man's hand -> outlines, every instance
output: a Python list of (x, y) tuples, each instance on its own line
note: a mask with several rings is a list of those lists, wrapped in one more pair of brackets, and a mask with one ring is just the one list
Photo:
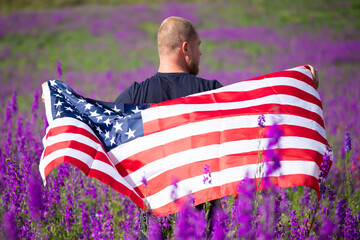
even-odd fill
[(310, 69), (314, 83), (315, 89), (318, 89), (319, 85), (318, 73), (317, 69), (316, 69), (312, 66), (308, 64), (308, 65), (310, 68)]
[[(44, 92), (42, 91), (42, 101), (44, 104), (45, 101)], [(45, 81), (42, 85), (42, 90), (43, 89), (43, 87), (46, 86), (44, 85), (48, 83), (46, 82)]]

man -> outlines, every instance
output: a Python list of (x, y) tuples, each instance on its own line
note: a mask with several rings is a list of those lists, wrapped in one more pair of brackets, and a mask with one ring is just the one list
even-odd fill
[[(163, 21), (158, 31), (158, 49), (160, 61), (158, 72), (151, 77), (140, 83), (135, 82), (121, 93), (115, 100), (115, 104), (126, 103), (157, 103), (181, 97), (200, 92), (212, 90), (223, 86), (216, 80), (207, 80), (196, 76), (199, 71), (199, 66), (201, 53), (200, 48), (201, 40), (195, 26), (189, 21), (183, 18), (177, 17), (169, 17)], [(313, 67), (309, 65), (313, 76), (315, 88), (318, 89), (318, 82), (317, 71)], [(144, 238), (144, 225), (141, 224), (141, 238)], [(212, 206), (219, 205), (219, 199), (211, 202)], [(209, 216), (211, 220), (213, 208), (211, 206)], [(198, 209), (202, 209), (203, 204), (197, 206)], [(142, 216), (141, 223), (144, 221), (145, 214)]]

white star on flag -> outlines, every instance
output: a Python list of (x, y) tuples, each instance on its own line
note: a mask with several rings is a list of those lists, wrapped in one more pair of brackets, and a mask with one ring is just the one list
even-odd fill
[(115, 126), (113, 127), (117, 130), (114, 132), (120, 131), (118, 130), (122, 131), (122, 127), (123, 123), (116, 122)]
[(116, 112), (119, 112), (120, 110), (121, 109), (117, 109), (116, 104), (115, 107), (112, 109)]
[(131, 128), (129, 128), (129, 131), (125, 133), (128, 137), (128, 139), (131, 137), (135, 137), (134, 134), (136, 130), (131, 130)]
[(107, 109), (103, 112), (108, 114), (111, 115), (112, 111), (111, 111)]
[(112, 137), (111, 141), (110, 139), (111, 147), (114, 143), (115, 145), (115, 137)]
[(131, 111), (135, 113), (141, 112), (142, 111), (138, 109), (138, 106), (135, 107), (137, 108)]
[(109, 137), (109, 132), (107, 131), (105, 131), (105, 139), (103, 140), (105, 140), (111, 137)]
[(79, 104), (81, 102), (82, 103), (86, 101), (82, 98), (81, 97), (78, 101)]
[(97, 122), (99, 122), (99, 120), (102, 120), (103, 116), (98, 116), (97, 118)]
[(66, 93), (70, 95), (73, 94), (67, 89), (66, 88)]
[(74, 110), (70, 107), (69, 107), (64, 108), (68, 111), (73, 112)]
[(60, 115), (62, 112), (63, 111), (58, 111), (56, 115), (56, 116), (60, 116)]
[(58, 107), (62, 105), (64, 103), (59, 100), (58, 103), (55, 104), (56, 107)]
[(110, 123), (110, 118), (109, 118), (103, 122), (106, 124), (107, 128)]
[(86, 109), (90, 110), (93, 105), (89, 103), (88, 102), (85, 106), (85, 111)]
[(50, 80), (51, 87), (52, 86), (57, 86), (56, 82), (54, 81), (56, 80)]
[(91, 114), (90, 117), (96, 117), (100, 115), (101, 114), (98, 114), (96, 110), (92, 112), (89, 113)]
[(76, 117), (77, 118), (81, 120), (83, 120), (83, 118), (79, 115), (75, 115)]
[(101, 130), (99, 126), (97, 126), (96, 129), (99, 133), (100, 134), (102, 134), (103, 131)]

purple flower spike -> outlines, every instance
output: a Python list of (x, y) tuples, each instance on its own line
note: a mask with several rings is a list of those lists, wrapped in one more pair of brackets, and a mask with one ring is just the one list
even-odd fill
[(208, 175), (204, 175), (203, 182), (204, 184), (209, 183), (210, 185), (212, 181), (211, 177), (210, 166), (206, 164), (205, 165), (203, 171), (204, 174), (206, 174)]
[(141, 181), (145, 186), (148, 186), (148, 183), (146, 178), (145, 177), (144, 175)]
[(184, 211), (179, 212), (174, 233), (175, 237), (175, 239), (205, 239), (205, 235), (207, 224), (208, 224), (205, 217), (205, 212), (203, 211), (198, 211), (193, 207), (188, 207), (183, 210)]
[(345, 152), (347, 152), (351, 150), (352, 149), (351, 144), (351, 134), (349, 130), (348, 129), (345, 135)]
[(229, 230), (227, 226), (229, 221), (228, 216), (223, 210), (217, 208), (216, 207), (214, 217), (215, 215), (214, 222), (214, 223), (212, 235), (212, 239), (216, 240), (225, 239), (226, 235), (226, 234), (228, 231)]
[(2, 222), (2, 227), (4, 230), (7, 236), (7, 239), (18, 239), (18, 230), (16, 225), (15, 212), (16, 211), (12, 210), (4, 214)]
[(283, 132), (280, 126), (276, 123), (275, 123), (271, 126), (270, 126), (269, 130), (266, 135), (266, 137), (270, 139), (269, 140), (267, 147), (267, 151), (265, 152), (267, 165), (268, 168), (266, 172), (266, 176), (268, 176), (277, 170), (281, 167), (281, 157), (276, 151), (276, 149), (272, 149), (277, 146), (283, 133)]
[(161, 229), (159, 225), (153, 217), (150, 217), (150, 223), (148, 237), (149, 240), (153, 240), (162, 239), (162, 234)]
[(262, 115), (259, 115), (258, 120), (258, 125), (260, 128), (261, 129), (265, 127), (265, 118), (264, 114), (260, 114)]
[(280, 138), (283, 134), (283, 132), (280, 126), (276, 123), (274, 123), (269, 129), (269, 130), (266, 137), (269, 138), (268, 149), (269, 149), (275, 146), (279, 143)]
[(208, 174), (210, 170), (210, 166), (206, 164), (205, 165), (203, 171), (203, 173), (207, 174), (207, 172)]
[(325, 181), (329, 172), (331, 165), (332, 152), (332, 148), (329, 146), (328, 145), (326, 151), (323, 156), (323, 160), (320, 166), (320, 170), (319, 181), (320, 184)]
[(29, 195), (28, 202), (32, 218), (35, 220), (40, 220), (40, 218), (44, 205), (43, 206), (42, 193), (41, 178), (39, 172), (35, 170), (34, 166), (32, 169), (33, 169), (30, 176), (29, 175), (28, 184), (28, 191)]
[(173, 176), (171, 182), (172, 188), (171, 195), (171, 199), (176, 202), (177, 202), (178, 197), (177, 196), (177, 190), (178, 186), (177, 184), (179, 180), (177, 180), (179, 179)]
[(359, 226), (359, 221), (357, 218), (352, 212), (352, 211), (350, 207), (346, 209), (346, 214), (344, 226), (344, 235), (345, 239), (359, 239), (360, 235)]
[(59, 79), (62, 75), (62, 72), (61, 61), (59, 61), (57, 63), (57, 67), (58, 77)]

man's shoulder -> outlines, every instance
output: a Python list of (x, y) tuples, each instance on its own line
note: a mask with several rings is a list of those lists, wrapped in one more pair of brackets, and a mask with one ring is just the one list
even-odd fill
[(197, 80), (201, 82), (209, 87), (209, 90), (216, 89), (222, 87), (222, 85), (218, 80), (214, 79), (211, 80), (196, 76), (195, 76)]
[(137, 82), (133, 82), (132, 84), (119, 94), (115, 101), (114, 102), (115, 104), (126, 103), (132, 103), (134, 100), (135, 93), (136, 93), (138, 89), (140, 84)]

